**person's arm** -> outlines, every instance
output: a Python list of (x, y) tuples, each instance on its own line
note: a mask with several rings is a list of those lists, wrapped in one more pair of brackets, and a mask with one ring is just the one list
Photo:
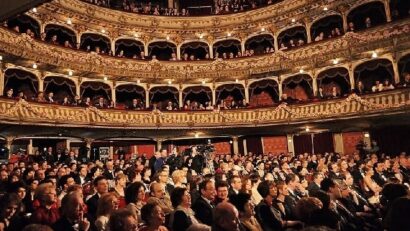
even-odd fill
[(174, 214), (174, 218), (172, 226), (173, 230), (178, 230), (185, 231), (192, 223), (188, 216), (182, 211), (176, 211)]

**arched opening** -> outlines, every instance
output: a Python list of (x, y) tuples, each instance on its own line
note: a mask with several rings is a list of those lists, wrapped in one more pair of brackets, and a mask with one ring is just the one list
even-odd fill
[(209, 45), (204, 42), (190, 42), (181, 45), (181, 59), (185, 61), (190, 60), (195, 60), (199, 59), (201, 60), (205, 59), (209, 59)]
[(54, 92), (54, 100), (58, 102), (63, 101), (63, 100), (66, 96), (70, 102), (75, 99), (74, 98), (76, 93), (76, 87), (75, 83), (71, 80), (63, 77), (53, 76), (49, 76), (44, 79), (44, 91), (46, 94), (50, 92)]
[(398, 63), (400, 76), (400, 81), (402, 84), (405, 80), (405, 75), (410, 75), (410, 53), (401, 58)]
[(262, 34), (264, 35), (259, 35), (249, 38), (245, 43), (245, 49), (248, 50), (253, 50), (255, 54), (259, 55), (257, 54), (269, 53), (273, 52), (274, 46), (274, 37), (268, 34)]
[(149, 44), (148, 49), (149, 54), (148, 55), (152, 58), (156, 57), (156, 59), (161, 60), (176, 60), (176, 45), (172, 43), (163, 41), (158, 41), (160, 42), (154, 42)]
[(339, 15), (331, 15), (320, 19), (313, 23), (311, 27), (311, 31), (312, 41), (320, 41), (329, 38), (333, 38), (339, 36), (343, 34), (343, 18)]
[(18, 69), (7, 69), (5, 72), (4, 76), (5, 80), (4, 85), (4, 95), (7, 95), (7, 91), (10, 89), (13, 89), (13, 97), (17, 97), (19, 92), (25, 93), (24, 94), (27, 99), (35, 99), (37, 95), (38, 91), (38, 79), (33, 73), (26, 71)]
[(253, 107), (270, 106), (275, 104), (279, 99), (279, 91), (277, 82), (273, 80), (268, 79), (264, 80), (263, 80), (252, 83), (249, 87), (250, 100), (249, 105)]
[(199, 109), (203, 109), (212, 104), (212, 92), (210, 88), (209, 87), (201, 86), (194, 86), (192, 87), (184, 88), (183, 93), (184, 109), (191, 109), (195, 110)]
[(150, 102), (153, 107), (155, 103), (157, 108), (162, 110), (166, 109), (169, 104), (171, 104), (172, 108), (175, 109), (179, 108), (178, 103), (178, 89), (174, 87), (168, 86), (164, 86), (160, 87), (153, 87), (150, 91)]
[(306, 101), (312, 98), (313, 96), (313, 89), (312, 80), (311, 76), (310, 76), (306, 74), (301, 74), (286, 78), (283, 82), (283, 94), (286, 94), (289, 99), (291, 99), (301, 101)]
[(106, 37), (99, 34), (87, 33), (85, 33), (81, 35), (81, 40), (80, 49), (84, 50), (85, 51), (93, 51), (100, 54), (112, 54), (112, 52), (110, 46), (110, 42), (109, 38)]
[(145, 107), (144, 98), (145, 100), (145, 90), (143, 87), (133, 84), (124, 84), (126, 85), (121, 85), (117, 87), (116, 87), (115, 91), (116, 97), (116, 104), (117, 108), (126, 108), (126, 107), (130, 109), (144, 109)]
[(245, 90), (242, 84), (227, 84), (225, 85), (219, 86), (216, 90), (216, 99), (217, 99), (216, 103), (222, 108), (236, 108), (240, 106), (241, 105), (245, 95)]
[(32, 37), (40, 38), (40, 26), (38, 22), (32, 18), (24, 14), (22, 14), (15, 17), (11, 18), (7, 21), (7, 26), (15, 31), (19, 33), (26, 33)]
[(45, 28), (46, 37), (45, 40), (53, 44), (58, 45), (62, 45), (68, 48), (71, 48), (76, 47), (76, 35), (74, 31), (70, 29), (63, 26), (51, 24), (48, 24)]
[(145, 51), (144, 50), (144, 44), (141, 42), (136, 40), (128, 39), (120, 39), (115, 42), (115, 54), (117, 57), (136, 58), (141, 57), (141, 52)]
[(228, 39), (230, 40), (225, 40), (216, 42), (213, 46), (214, 52), (214, 58), (221, 58), (226, 59), (231, 58), (238, 57), (242, 56), (241, 50), (241, 46), (240, 41), (232, 39)]
[(357, 66), (354, 71), (356, 85), (359, 81), (363, 83), (365, 91), (371, 92), (373, 90), (372, 87), (381, 84), (387, 79), (392, 84), (394, 80), (394, 73), (393, 69), (392, 64), (389, 60), (385, 59), (377, 59), (375, 60), (367, 61)]
[(290, 49), (294, 47), (301, 46), (307, 43), (307, 37), (306, 28), (302, 26), (296, 26), (283, 31), (279, 34), (278, 39), (279, 49), (283, 50), (284, 49)]
[(351, 86), (350, 85), (349, 73), (347, 69), (342, 67), (337, 67), (339, 68), (334, 68), (328, 69), (320, 73), (317, 78), (318, 90), (317, 97), (322, 98), (334, 98), (340, 96), (344, 96), (350, 93)]
[(390, 7), (392, 18), (393, 19), (401, 19), (410, 16), (410, 1), (406, 0), (390, 0)]
[(103, 97), (105, 101), (109, 101), (111, 98), (111, 87), (107, 84), (101, 82), (93, 81), (86, 81), (81, 84), (80, 89), (81, 96), (80, 97), (84, 99), (89, 98), (90, 98), (92, 102), (96, 102), (99, 98)]
[[(382, 24), (387, 22), (386, 14), (384, 6), (380, 1), (374, 1), (376, 2), (372, 2), (365, 4), (361, 5), (355, 8), (351, 11), (350, 12), (347, 17), (348, 23), (353, 23), (354, 25), (354, 31), (362, 30), (374, 26)], [(352, 31), (351, 26), (349, 25), (349, 30)]]

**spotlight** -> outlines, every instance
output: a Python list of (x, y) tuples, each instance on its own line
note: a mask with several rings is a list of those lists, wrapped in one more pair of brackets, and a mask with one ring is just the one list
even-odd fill
[(305, 70), (301, 69), (300, 68), (299, 73), (303, 74), (301, 73), (304, 73), (304, 71)]
[(200, 34), (199, 37), (201, 40), (203, 38), (203, 34)]
[(333, 62), (334, 66), (335, 65), (339, 63), (339, 60), (338, 59), (334, 59)]
[(234, 142), (231, 140), (228, 142), (231, 144)]
[(265, 30), (264, 26), (263, 28), (262, 26), (261, 31), (264, 32)]
[(139, 78), (137, 81), (138, 84), (141, 82)]
[(229, 31), (227, 34), (228, 38), (229, 37), (232, 35)]
[(205, 85), (206, 83), (206, 81), (204, 80), (202, 80), (202, 85)]
[(135, 32), (134, 37), (139, 38), (139, 34), (137, 32), (136, 34)]
[(369, 138), (370, 136), (370, 135), (367, 131), (365, 134), (364, 132), (364, 137)]
[(103, 79), (105, 80), (103, 81), (105, 81), (109, 80), (108, 79), (107, 75), (106, 77), (105, 75)]
[(72, 76), (73, 75), (73, 71), (71, 70), (69, 70), (68, 73), (69, 76)]
[(328, 7), (324, 7), (323, 10), (326, 11), (328, 10)]
[(4, 60), (3, 59), (3, 56), (0, 55), (0, 61)]
[(170, 40), (170, 36), (166, 36), (166, 40)]
[(36, 63), (33, 63), (32, 67), (35, 69), (37, 69), (37, 67), (38, 67)]
[(105, 29), (101, 29), (101, 32), (104, 33), (106, 32)]
[(172, 84), (172, 80), (168, 80), (168, 84), (171, 85)]
[(292, 141), (292, 139), (288, 139), (288, 142), (291, 143)]
[(195, 138), (199, 138), (199, 133), (195, 133), (194, 137), (195, 135)]
[(237, 79), (235, 79), (235, 82), (238, 83), (240, 81)]
[(305, 131), (308, 132), (310, 131), (309, 127), (306, 127)]
[(35, 8), (34, 8), (31, 10), (35, 13), (37, 13), (37, 9)]
[(67, 24), (71, 25), (72, 23), (71, 19), (69, 17), (67, 20)]
[(372, 58), (377, 58), (378, 56), (377, 52), (375, 51), (373, 51), (372, 54)]
[(292, 18), (291, 21), (293, 23), (297, 22), (296, 21), (296, 19)]

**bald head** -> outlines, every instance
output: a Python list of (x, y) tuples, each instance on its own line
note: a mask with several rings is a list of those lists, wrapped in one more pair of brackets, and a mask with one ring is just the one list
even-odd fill
[(235, 231), (239, 231), (239, 214), (237, 210), (231, 203), (227, 202), (222, 202), (215, 208), (214, 213), (213, 223), (215, 227), (218, 230)]

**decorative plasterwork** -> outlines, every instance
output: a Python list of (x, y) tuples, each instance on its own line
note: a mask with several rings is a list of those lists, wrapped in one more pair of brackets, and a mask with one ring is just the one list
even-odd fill
[(164, 112), (158, 111), (133, 111), (111, 110), (102, 110), (92, 107), (85, 108), (75, 107), (68, 107), (46, 104), (30, 103), (24, 100), (16, 101), (4, 99), (0, 99), (0, 117), (2, 121), (8, 123), (54, 125), (74, 127), (79, 126), (136, 129), (172, 129), (179, 128), (195, 129), (200, 128), (245, 127), (260, 125), (271, 125), (283, 123), (297, 123), (315, 120), (315, 121), (363, 117), (380, 113), (402, 113), (410, 108), (410, 89), (401, 89), (360, 97), (353, 94), (346, 98), (302, 105), (287, 105), (283, 103), (276, 107), (257, 109), (253, 109), (218, 111)]

